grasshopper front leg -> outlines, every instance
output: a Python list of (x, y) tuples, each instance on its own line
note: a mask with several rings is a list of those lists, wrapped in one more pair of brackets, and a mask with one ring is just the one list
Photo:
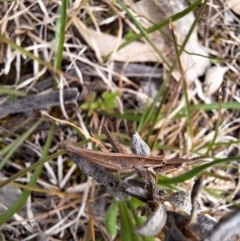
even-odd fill
[(145, 185), (145, 187), (144, 187), (148, 192), (148, 200), (155, 200), (155, 194), (156, 188), (157, 178), (153, 170), (149, 170), (149, 169), (144, 168), (142, 169), (138, 169), (137, 171), (138, 175)]

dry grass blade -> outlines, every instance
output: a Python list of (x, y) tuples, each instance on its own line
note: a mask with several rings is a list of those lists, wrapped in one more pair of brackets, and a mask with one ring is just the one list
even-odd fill
[[(12, 181), (28, 195), (15, 201), (5, 213), (0, 215), (1, 233), (6, 240), (53, 239), (74, 241), (85, 238), (107, 239), (104, 221), (107, 209), (115, 200), (126, 199), (125, 195), (111, 194), (111, 187), (120, 192), (135, 197), (144, 202), (154, 199), (173, 211), (167, 211), (167, 227), (172, 230), (164, 240), (204, 240), (217, 222), (228, 213), (234, 212), (220, 222), (209, 238), (214, 237), (214, 232), (221, 236), (224, 229), (234, 220), (238, 223), (236, 207), (240, 199), (239, 183), (240, 171), (239, 165), (240, 147), (239, 135), (240, 125), (239, 107), (240, 97), (239, 31), (240, 19), (231, 4), (239, 1), (203, 1), (163, 0), (71, 1), (60, 0), (54, 1), (1, 1), (0, 14), (0, 157), (1, 172), (8, 179), (1, 181), (0, 186), (7, 188)], [(127, 181), (114, 171), (90, 162), (86, 158), (73, 157), (73, 163), (63, 151), (58, 151), (58, 143), (66, 142), (77, 143), (85, 148), (106, 150), (106, 135), (113, 147), (112, 159), (133, 151), (138, 157), (163, 161), (163, 157), (169, 161), (168, 165), (161, 166), (157, 184), (155, 177), (156, 169), (146, 168), (137, 175), (130, 176), (137, 170), (135, 165), (127, 175)], [(190, 215), (192, 209), (190, 198), (192, 179), (203, 173), (205, 186), (199, 198), (204, 212), (212, 218), (199, 214), (192, 221)], [(116, 240), (121, 239), (118, 217), (129, 240), (135, 225), (126, 204), (115, 216)], [(213, 161), (198, 166), (192, 157), (205, 155), (212, 157)], [(43, 165), (35, 186), (29, 187), (28, 183), (34, 175), (34, 170)], [(104, 122), (115, 134), (113, 138), (105, 128), (105, 136), (100, 132)], [(41, 118), (43, 108), (47, 109), (49, 118)], [(164, 227), (156, 238), (164, 239), (165, 231)], [(217, 93), (217, 87), (224, 82), (224, 88)], [(124, 148), (115, 143), (119, 137)], [(187, 84), (181, 85), (184, 76)], [(132, 209), (136, 202), (131, 199)], [(180, 74), (176, 59), (182, 70)], [(42, 123), (36, 128), (39, 118)], [(131, 143), (131, 133), (135, 133)], [(26, 203), (26, 208), (18, 211)], [(99, 183), (95, 182), (90, 176), (94, 177)], [(225, 235), (231, 235), (228, 229)], [(144, 239), (153, 241), (153, 237)], [(75, 163), (84, 171), (78, 169)], [(88, 210), (87, 203), (91, 204)]]

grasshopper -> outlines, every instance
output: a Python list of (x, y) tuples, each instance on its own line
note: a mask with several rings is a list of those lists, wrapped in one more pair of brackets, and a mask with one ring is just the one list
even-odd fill
[(75, 144), (70, 142), (60, 143), (59, 147), (66, 150), (69, 153), (88, 161), (101, 166), (108, 170), (113, 171), (118, 173), (127, 173), (137, 171), (138, 175), (145, 185), (145, 187), (148, 191), (148, 200), (152, 200), (155, 199), (155, 195), (156, 187), (157, 180), (156, 173), (165, 173), (169, 171), (173, 170), (184, 164), (189, 165), (200, 158), (191, 159), (181, 158), (177, 158), (167, 159), (162, 156), (153, 156), (133, 154), (128, 154), (125, 150), (112, 135), (111, 133), (104, 124), (102, 129), (112, 146), (114, 151), (118, 153), (109, 153), (81, 148)]
[(157, 172), (164, 173), (171, 170), (176, 168), (183, 164), (188, 164), (192, 163), (191, 159), (179, 158), (166, 159), (161, 156), (146, 156), (134, 154), (120, 153), (109, 153), (82, 148), (81, 148), (74, 144), (69, 142), (59, 144), (59, 147), (66, 150), (67, 152), (94, 163), (102, 166), (109, 170), (114, 171), (120, 173), (127, 173), (143, 169), (151, 169)]

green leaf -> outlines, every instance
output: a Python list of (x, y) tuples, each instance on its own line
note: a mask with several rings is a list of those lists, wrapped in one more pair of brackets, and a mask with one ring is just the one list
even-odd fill
[(116, 107), (116, 105), (115, 100), (118, 95), (119, 97), (119, 93), (117, 92), (111, 92), (113, 93), (105, 91), (102, 95), (103, 100), (101, 102), (101, 110), (106, 110), (110, 111)]
[(100, 101), (100, 108), (103, 112), (104, 111), (107, 109), (105, 105), (104, 101)]
[(118, 92), (108, 92), (106, 91), (102, 93), (102, 98), (106, 100), (111, 100), (109, 99), (114, 100), (115, 100), (116, 97), (120, 95), (119, 94)]
[(121, 241), (141, 241), (141, 239), (139, 235), (138, 235), (134, 232), (135, 228), (135, 224), (134, 224), (132, 216), (127, 207), (126, 202), (123, 201), (119, 203), (120, 222), (121, 226), (120, 237)]
[(117, 233), (117, 225), (116, 223), (117, 219), (118, 203), (119, 202), (114, 202), (109, 208), (106, 215), (105, 226), (108, 233), (111, 238), (114, 239), (116, 237)]
[(84, 103), (79, 107), (84, 110), (89, 109), (90, 105), (89, 103)]
[(211, 58), (210, 60), (212, 64), (216, 64), (220, 61), (216, 58)]
[(27, 93), (23, 91), (16, 90), (12, 88), (8, 88), (1, 85), (0, 86), (0, 93), (10, 95), (20, 96), (23, 97), (27, 96)]
[(105, 102), (107, 107), (108, 107), (112, 109), (116, 107), (116, 103), (114, 101), (110, 100)]
[(102, 104), (98, 101), (93, 103), (92, 102), (91, 107), (92, 109), (96, 109)]

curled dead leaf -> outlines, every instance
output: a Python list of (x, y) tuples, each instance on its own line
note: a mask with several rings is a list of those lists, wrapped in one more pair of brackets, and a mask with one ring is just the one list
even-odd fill
[(136, 227), (136, 232), (141, 235), (144, 236), (149, 236), (158, 234), (162, 229), (165, 225), (167, 217), (167, 215), (162, 203), (155, 201), (148, 201), (146, 207), (146, 213), (147, 219), (145, 223), (141, 226), (137, 228)]
[(141, 155), (145, 155), (149, 156), (151, 155), (151, 151), (149, 147), (146, 143), (147, 142), (143, 141), (139, 134), (136, 132), (135, 132), (132, 137), (131, 144), (131, 146), (135, 154)]

